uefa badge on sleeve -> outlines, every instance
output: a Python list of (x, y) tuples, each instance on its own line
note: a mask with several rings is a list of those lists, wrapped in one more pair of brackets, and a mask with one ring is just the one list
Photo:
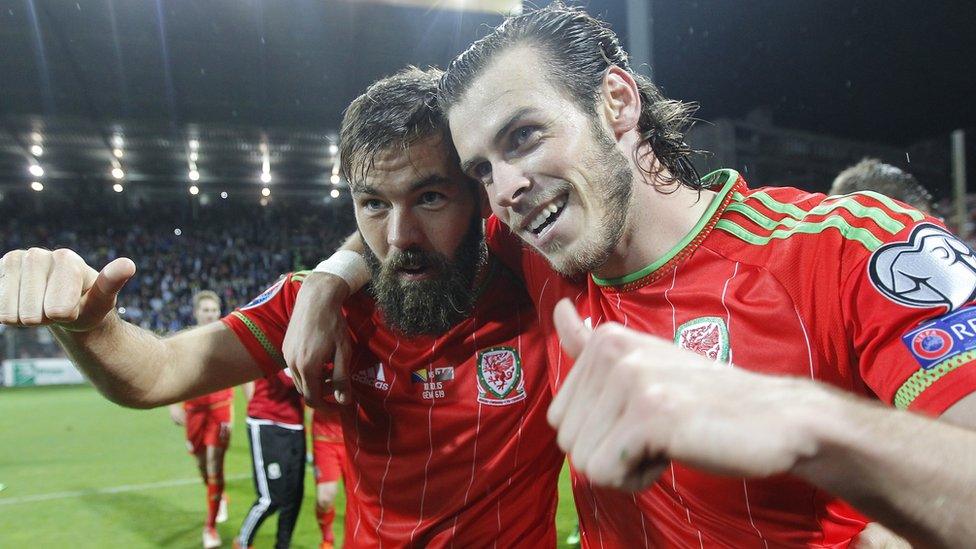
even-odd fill
[(479, 392), (478, 401), (486, 405), (499, 406), (508, 405), (524, 400), (526, 396), (521, 366), (521, 360), (517, 350), (511, 347), (503, 346), (479, 350), (477, 357), (478, 388)]

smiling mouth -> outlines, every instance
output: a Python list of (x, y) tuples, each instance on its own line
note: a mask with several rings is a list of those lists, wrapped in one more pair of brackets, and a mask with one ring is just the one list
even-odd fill
[(541, 234), (544, 230), (555, 222), (564, 210), (568, 200), (568, 195), (563, 195), (552, 201), (545, 207), (525, 226), (525, 230), (537, 236)]

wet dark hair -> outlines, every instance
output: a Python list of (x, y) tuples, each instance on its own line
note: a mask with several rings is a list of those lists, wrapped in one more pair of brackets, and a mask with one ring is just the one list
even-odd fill
[(842, 171), (835, 179), (828, 194), (846, 194), (859, 191), (873, 191), (886, 195), (929, 213), (932, 209), (932, 196), (913, 176), (892, 165), (886, 164), (877, 159), (871, 158), (864, 158), (858, 163)]
[(437, 86), (443, 71), (435, 68), (421, 69), (411, 66), (374, 83), (361, 95), (354, 100), (345, 111), (340, 130), (340, 172), (354, 190), (363, 182), (378, 152), (395, 148), (405, 150), (419, 140), (437, 135), (443, 137), (456, 162), (456, 156), (443, 113), (437, 106)]
[(582, 110), (595, 118), (597, 101), (604, 76), (611, 66), (616, 66), (630, 73), (637, 83), (643, 110), (638, 123), (642, 143), (647, 143), (660, 163), (670, 174), (663, 182), (681, 184), (698, 189), (702, 187), (700, 176), (690, 160), (694, 152), (685, 142), (684, 134), (692, 122), (692, 114), (698, 109), (696, 104), (667, 99), (649, 79), (635, 73), (630, 66), (628, 55), (621, 46), (617, 37), (607, 24), (589, 15), (582, 8), (566, 6), (559, 0), (544, 8), (508, 18), (490, 34), (478, 40), (452, 62), (440, 82), (439, 99), (445, 112), (459, 101), (475, 79), (481, 74), (498, 54), (521, 45), (538, 46), (547, 62), (551, 78), (559, 89), (566, 90)]

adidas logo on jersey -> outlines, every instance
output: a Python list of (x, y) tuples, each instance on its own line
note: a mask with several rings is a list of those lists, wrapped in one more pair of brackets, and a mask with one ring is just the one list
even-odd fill
[(390, 387), (387, 381), (382, 363), (378, 363), (374, 366), (357, 372), (352, 375), (353, 381), (374, 387), (374, 388), (385, 391), (389, 390)]

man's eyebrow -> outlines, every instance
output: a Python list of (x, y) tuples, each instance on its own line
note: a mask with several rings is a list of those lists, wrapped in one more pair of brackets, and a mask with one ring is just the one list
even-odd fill
[[(533, 107), (525, 107), (517, 110), (495, 133), (491, 143), (496, 143), (502, 140), (507, 133), (526, 115), (535, 111)], [(483, 159), (476, 157), (462, 163), (461, 168), (463, 173), (469, 174), (472, 167)]]
[[(407, 192), (414, 192), (422, 188), (435, 185), (448, 184), (452, 183), (452, 180), (442, 175), (435, 174), (411, 183), (407, 189)], [(383, 196), (382, 193), (373, 186), (366, 184), (351, 185), (350, 189), (353, 194)]]
[(413, 192), (424, 187), (443, 184), (447, 184), (452, 183), (450, 179), (441, 175), (435, 174), (429, 176), (424, 179), (412, 183), (409, 188), (409, 192)]
[(375, 195), (379, 194), (374, 187), (362, 183), (357, 184), (350, 184), (350, 191), (355, 194), (370, 194)]

